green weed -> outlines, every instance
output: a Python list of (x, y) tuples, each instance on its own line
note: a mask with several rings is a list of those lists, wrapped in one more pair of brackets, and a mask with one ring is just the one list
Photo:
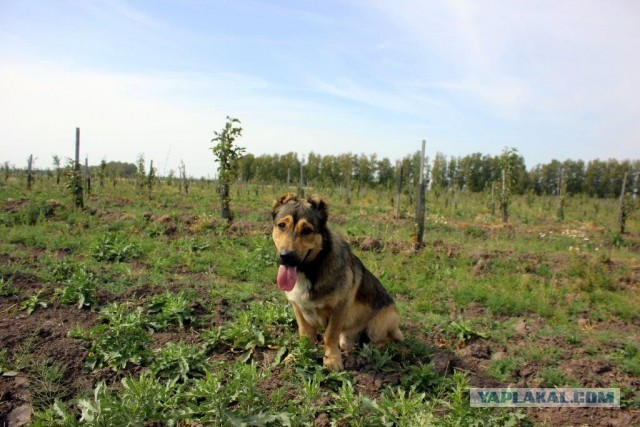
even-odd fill
[(546, 387), (553, 387), (568, 386), (575, 385), (575, 381), (562, 371), (564, 370), (557, 367), (550, 366), (546, 366), (539, 372), (538, 377), (539, 381), (541, 382), (541, 386)]
[(25, 371), (34, 364), (34, 350), (38, 337), (37, 332), (34, 331), (27, 336), (13, 351), (12, 356), (12, 371), (16, 372), (21, 372)]
[(126, 368), (129, 363), (139, 365), (147, 363), (151, 355), (150, 350), (150, 338), (145, 328), (146, 324), (141, 306), (134, 310), (126, 304), (113, 303), (101, 310), (101, 317), (107, 322), (89, 329), (86, 337), (92, 341), (85, 363), (86, 368), (90, 370), (107, 366), (115, 370)]
[(193, 314), (193, 310), (190, 306), (192, 300), (182, 291), (177, 293), (167, 292), (153, 297), (148, 308), (149, 318), (149, 325), (156, 330), (163, 330), (172, 325), (178, 326), (183, 329), (197, 320)]
[(432, 364), (430, 364), (420, 366), (416, 365), (411, 365), (407, 367), (404, 374), (400, 379), (400, 383), (405, 390), (413, 389), (418, 392), (437, 393), (450, 383), (447, 378), (443, 377), (434, 370)]
[(96, 243), (92, 249), (92, 255), (97, 261), (120, 262), (126, 262), (140, 257), (142, 253), (139, 243), (126, 241), (114, 234), (105, 234)]
[(8, 279), (0, 278), (0, 296), (4, 297), (13, 296), (18, 294), (18, 290), (14, 287), (11, 279)]
[(94, 390), (93, 399), (79, 399), (77, 405), (81, 413), (80, 423), (99, 426), (126, 426), (143, 425), (153, 421), (167, 423), (176, 422), (176, 395), (177, 387), (173, 382), (161, 383), (150, 371), (143, 371), (138, 379), (127, 377), (122, 380), (122, 390), (118, 395), (112, 391), (102, 382), (98, 383)]
[(248, 360), (257, 347), (262, 347), (269, 345), (282, 346), (284, 335), (283, 328), (291, 326), (292, 319), (286, 305), (272, 302), (254, 302), (245, 310), (240, 312), (234, 320), (223, 325), (220, 332), (220, 340), (234, 350), (244, 352), (243, 361)]
[(69, 386), (66, 379), (66, 366), (54, 361), (41, 361), (33, 363), (29, 369), (29, 389), (31, 396), (33, 406), (37, 409), (44, 409), (52, 405), (58, 400), (67, 397), (69, 390)]
[(48, 427), (52, 426), (61, 427), (75, 427), (79, 425), (75, 414), (71, 412), (68, 406), (59, 400), (55, 400), (51, 406), (42, 410), (34, 410), (31, 427)]
[(25, 310), (29, 316), (39, 307), (44, 308), (48, 308), (48, 302), (41, 298), (42, 289), (35, 294), (20, 302), (20, 310)]
[(628, 341), (623, 344), (623, 349), (619, 349), (613, 358), (622, 370), (636, 377), (640, 376), (640, 344)]
[(71, 277), (77, 269), (77, 266), (66, 259), (63, 260), (56, 264), (53, 269), (52, 272), (53, 279), (59, 282), (63, 282), (71, 278)]
[(425, 402), (426, 397), (425, 393), (419, 392), (412, 388), (408, 390), (390, 387), (384, 390), (378, 402), (372, 401), (366, 403), (376, 411), (375, 418), (379, 425), (400, 426), (435, 425), (437, 418), (434, 412), (434, 405)]
[(460, 317), (458, 319), (449, 323), (444, 329), (451, 335), (456, 338), (459, 342), (464, 343), (476, 337), (487, 339), (488, 335), (487, 334), (479, 331), (473, 326), (471, 322)]
[(182, 342), (178, 343), (169, 343), (164, 347), (154, 352), (154, 360), (149, 369), (158, 377), (174, 382), (181, 381), (185, 382), (192, 378), (199, 378), (204, 377), (206, 372), (211, 368), (204, 348)]
[(62, 288), (58, 288), (56, 292), (61, 303), (66, 304), (77, 304), (78, 308), (94, 306), (97, 304), (96, 289), (96, 278), (94, 274), (86, 268), (83, 264), (73, 272), (66, 280), (66, 285)]
[(522, 362), (520, 359), (511, 357), (504, 357), (504, 358), (496, 360), (490, 361), (489, 368), (486, 373), (491, 377), (503, 382), (509, 382)]
[(14, 376), (18, 373), (12, 369), (12, 364), (10, 363), (6, 348), (2, 348), (4, 349), (0, 349), (0, 375), (5, 376)]
[(381, 350), (377, 348), (370, 344), (364, 344), (359, 352), (377, 371), (384, 372), (394, 369), (389, 365), (393, 358), (393, 354), (387, 349)]

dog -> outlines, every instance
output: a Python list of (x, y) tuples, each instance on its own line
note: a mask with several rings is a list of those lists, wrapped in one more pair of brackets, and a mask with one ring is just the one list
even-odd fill
[(358, 257), (352, 253), (345, 238), (327, 228), (328, 206), (318, 195), (303, 200), (291, 192), (274, 201), (272, 211), (273, 224), (272, 237), (276, 247), (278, 267), (277, 282), (279, 287), (286, 295), (292, 306), (297, 323), (299, 335), (315, 343), (318, 330), (323, 329), (324, 354), (323, 367), (333, 371), (344, 369), (341, 350), (349, 351), (364, 334), (376, 348), (390, 341), (403, 341), (403, 336), (398, 326), (399, 315), (394, 301), (378, 279), (366, 268)]

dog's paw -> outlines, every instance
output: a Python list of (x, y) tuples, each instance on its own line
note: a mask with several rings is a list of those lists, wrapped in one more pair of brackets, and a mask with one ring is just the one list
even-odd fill
[(340, 371), (344, 369), (342, 358), (340, 354), (339, 354), (335, 356), (331, 356), (325, 355), (323, 359), (323, 365), (327, 370), (332, 371)]

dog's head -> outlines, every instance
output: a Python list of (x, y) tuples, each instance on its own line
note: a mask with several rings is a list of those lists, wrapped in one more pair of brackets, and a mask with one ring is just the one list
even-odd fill
[(289, 291), (294, 288), (297, 275), (297, 268), (301, 265), (313, 261), (323, 249), (323, 237), (326, 231), (326, 224), (328, 216), (327, 204), (318, 196), (314, 196), (307, 199), (301, 199), (291, 192), (277, 199), (274, 203), (272, 211), (273, 225), (272, 236), (277, 252), (277, 261), (280, 266), (278, 274), (278, 283), (283, 290)]

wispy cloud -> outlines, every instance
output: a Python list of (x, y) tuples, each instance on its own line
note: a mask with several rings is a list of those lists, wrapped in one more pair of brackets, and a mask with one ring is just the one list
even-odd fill
[(431, 148), (458, 156), (472, 151), (499, 152), (504, 145), (517, 145), (531, 164), (554, 157), (640, 157), (637, 136), (640, 132), (640, 90), (635, 71), (640, 68), (640, 3), (573, 0), (558, 2), (518, 2), (450, 0), (402, 0), (392, 3), (383, 0), (320, 2), (165, 2), (158, 6), (125, 0), (86, 2), (68, 0), (72, 7), (62, 8), (33, 0), (10, 3), (1, 17), (3, 53), (0, 63), (0, 116), (7, 118), (0, 123), (0, 158), (25, 159), (30, 151), (63, 155), (74, 126), (82, 126), (91, 158), (131, 160), (141, 151), (153, 159), (182, 155), (198, 174), (214, 173), (206, 150), (212, 132), (229, 114), (243, 119), (246, 146), (254, 153), (279, 151), (372, 152), (395, 159), (415, 149), (414, 142), (427, 137)]

